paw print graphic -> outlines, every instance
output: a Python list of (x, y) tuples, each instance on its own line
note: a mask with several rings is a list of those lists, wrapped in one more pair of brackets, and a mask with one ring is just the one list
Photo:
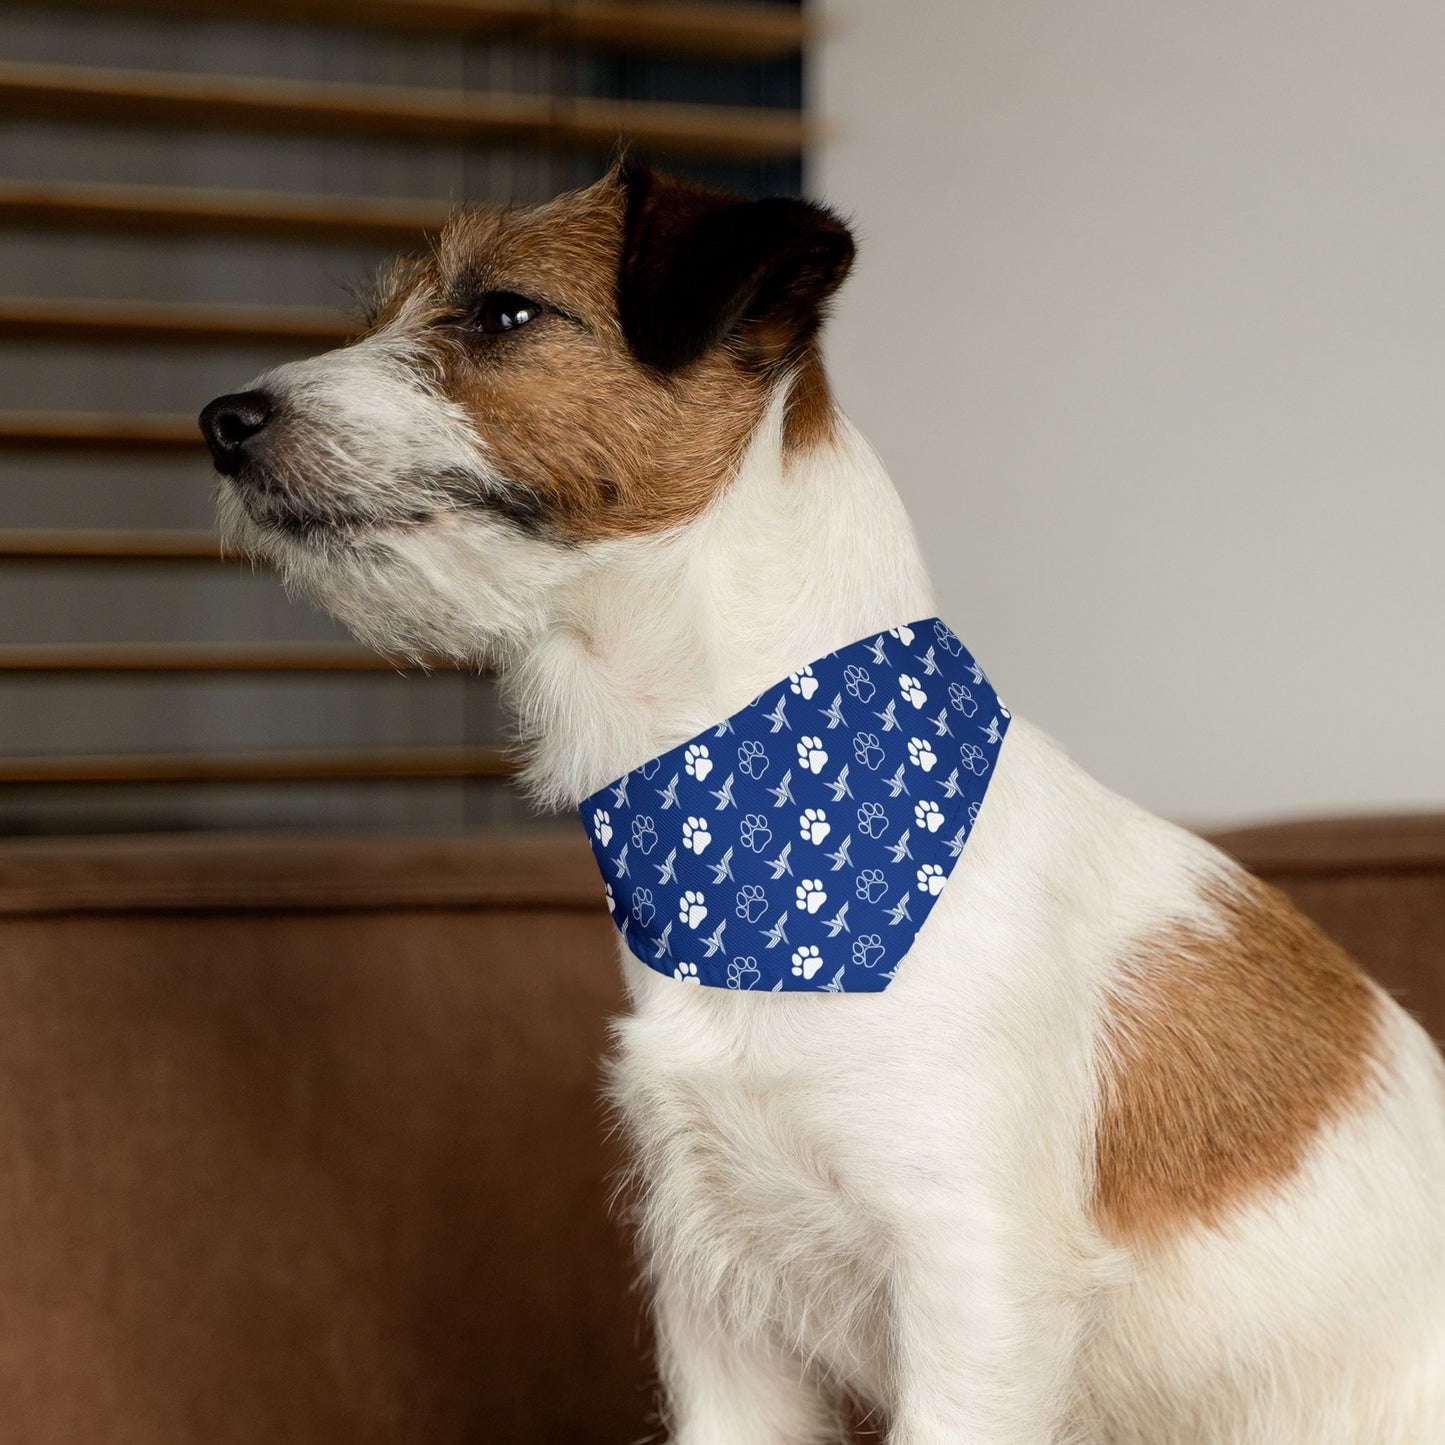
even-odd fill
[(831, 831), (831, 825), (827, 822), (825, 809), (820, 808), (807, 808), (800, 817), (800, 829), (802, 840), (815, 844), (821, 844)]
[(641, 815), (633, 819), (631, 834), (633, 846), (644, 855), (650, 855), (656, 846), (658, 838), (654, 821), (649, 815)]
[(736, 957), (728, 966), (726, 978), (728, 988), (744, 991), (753, 988), (759, 981), (761, 976), (754, 957)]
[(900, 674), (898, 681), (903, 698), (917, 709), (921, 709), (927, 702), (927, 695), (916, 678), (907, 674)]
[(703, 744), (691, 744), (684, 752), (684, 766), (688, 775), (698, 781), (704, 781), (712, 771), (713, 765), (707, 746)]
[(883, 942), (878, 934), (864, 934), (855, 939), (852, 946), (852, 957), (855, 964), (865, 968), (874, 968), (884, 953)]
[(683, 823), (683, 845), (699, 857), (711, 843), (711, 835), (707, 821), (697, 816), (689, 816)]
[(644, 780), (650, 780), (657, 774), (661, 761), (659, 757), (653, 757), (639, 767), (638, 771)]
[(949, 685), (948, 692), (951, 706), (965, 717), (973, 717), (977, 711), (978, 705), (971, 692), (965, 685), (956, 682)]
[(766, 773), (769, 763), (762, 743), (753, 738), (743, 742), (738, 749), (738, 765), (745, 774), (755, 780), (759, 779)]
[(884, 752), (875, 733), (857, 733), (852, 741), (856, 760), (871, 770), (876, 771), (884, 760)]
[(869, 801), (862, 804), (857, 811), (858, 826), (869, 838), (880, 839), (889, 827), (889, 820), (881, 803)]
[(866, 668), (855, 664), (849, 664), (844, 671), (844, 685), (849, 694), (862, 703), (868, 703), (874, 697), (876, 689)]
[(700, 985), (701, 981), (698, 975), (698, 970), (695, 963), (681, 962), (673, 969), (673, 977), (682, 982)]
[(918, 738), (910, 738), (908, 745), (909, 760), (926, 772), (931, 770), (936, 763), (937, 758), (928, 741)]
[(686, 890), (681, 897), (679, 905), (679, 920), (694, 929), (698, 929), (707, 916), (707, 908), (703, 894), (696, 890)]
[(946, 880), (943, 870), (938, 864), (926, 864), (917, 869), (917, 878), (920, 889), (931, 895), (936, 896), (941, 892)]
[(810, 981), (815, 976), (822, 964), (820, 952), (817, 946), (809, 945), (795, 949), (792, 958), (792, 974)]
[(904, 624), (898, 627), (889, 629), (891, 635), (897, 638), (906, 646), (911, 646), (915, 635), (912, 629)]
[(916, 804), (914, 811), (917, 825), (931, 833), (936, 832), (942, 827), (944, 820), (943, 815), (937, 804), (927, 799)]
[(976, 825), (981, 805), (980, 800), (976, 800), (969, 805), (968, 812), (968, 816), (970, 825)]
[(764, 815), (749, 812), (741, 818), (739, 835), (741, 845), (756, 853), (762, 853), (771, 841), (772, 832)]
[(818, 683), (811, 666), (806, 666), (800, 670), (791, 674), (789, 680), (791, 691), (806, 700), (810, 700), (817, 691)]
[(858, 898), (870, 904), (875, 904), (887, 893), (888, 885), (880, 868), (868, 868), (860, 871), (855, 882), (855, 891)]
[(746, 885), (737, 892), (735, 912), (737, 916), (751, 923), (756, 923), (766, 911), (767, 907), (765, 892), (761, 885)]
[(636, 890), (632, 896), (630, 908), (631, 914), (641, 928), (645, 928), (650, 925), (655, 915), (654, 899), (650, 889), (644, 887)]
[(820, 738), (813, 736), (805, 736), (796, 744), (800, 764), (814, 774), (820, 773), (828, 762), (828, 754), (824, 749)]
[(615, 913), (616, 909), (616, 902), (612, 886), (609, 882), (605, 886), (605, 899), (609, 912)]
[(608, 846), (613, 835), (613, 830), (609, 812), (605, 810), (599, 810), (594, 816), (593, 824), (594, 828), (594, 833), (599, 843), (604, 847)]
[(799, 908), (810, 914), (816, 913), (826, 901), (826, 895), (821, 880), (813, 879), (805, 879), (796, 887), (796, 897)]
[(962, 643), (953, 631), (947, 625), (940, 621), (935, 621), (934, 630), (938, 644), (951, 655), (957, 657), (962, 653)]
[(978, 777), (987, 771), (990, 763), (980, 747), (971, 743), (964, 743), (961, 747), (961, 757), (963, 766)]

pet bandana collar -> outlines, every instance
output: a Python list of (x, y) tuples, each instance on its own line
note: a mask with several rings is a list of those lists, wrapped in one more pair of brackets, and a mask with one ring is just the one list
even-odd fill
[(887, 987), (960, 857), (992, 777), (1010, 714), (955, 634), (938, 619), (927, 619), (848, 645), (806, 666), (715, 727), (644, 764), (585, 799), (579, 810), (606, 885), (607, 903), (632, 952), (649, 967), (682, 982), (754, 991), (877, 992)]

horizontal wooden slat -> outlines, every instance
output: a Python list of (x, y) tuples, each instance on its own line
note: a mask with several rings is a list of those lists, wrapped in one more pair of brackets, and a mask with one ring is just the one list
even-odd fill
[(654, 0), (515, 0), (57, 0), (71, 8), (213, 16), (252, 20), (478, 36), (502, 34), (539, 43), (576, 44), (759, 58), (797, 54), (811, 30), (800, 9), (785, 6), (712, 3), (658, 3)]
[(210, 129), (391, 137), (434, 142), (489, 142), (506, 145), (607, 151), (624, 137), (661, 152), (730, 159), (788, 158), (800, 154), (812, 133), (798, 111), (572, 97), (501, 95), (395, 86), (370, 86), (21, 63), (0, 65), (0, 114), (60, 120)]
[(395, 662), (349, 643), (228, 643), (68, 644), (0, 644), (0, 674), (149, 673), (225, 674), (240, 673), (358, 673), (411, 671), (408, 664)]
[(0, 450), (125, 453), (202, 454), (206, 448), (195, 417), (186, 415), (147, 415), (65, 412), (0, 412)]
[(504, 749), (487, 747), (419, 748), (293, 751), (0, 756), (0, 784), (243, 783), (404, 779), (455, 779), (511, 776), (516, 769)]
[(354, 317), (332, 309), (292, 307), (284, 308), (151, 302), (143, 303), (85, 299), (37, 299), (0, 297), (0, 340), (36, 340), (93, 344), (221, 345), (324, 349), (337, 345), (359, 329)]
[(216, 535), (204, 530), (79, 529), (0, 529), (0, 561), (102, 561), (149, 562), (172, 561), (213, 563), (223, 560)]
[(332, 240), (392, 247), (415, 246), (425, 234), (438, 232), (448, 219), (449, 207), (427, 203), (354, 197), (322, 198), (263, 192), (228, 192), (160, 187), (56, 184), (0, 180), (0, 227), (157, 235), (244, 235), (287, 240)]

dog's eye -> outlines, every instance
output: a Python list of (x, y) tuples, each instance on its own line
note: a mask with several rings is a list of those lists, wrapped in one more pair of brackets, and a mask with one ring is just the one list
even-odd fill
[(537, 318), (544, 309), (542, 305), (518, 293), (506, 291), (495, 291), (486, 294), (472, 314), (471, 322), (482, 334), (494, 335), (514, 330)]

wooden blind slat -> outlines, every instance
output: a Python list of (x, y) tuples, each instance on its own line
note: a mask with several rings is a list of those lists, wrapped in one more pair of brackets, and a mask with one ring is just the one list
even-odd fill
[(238, 19), (469, 36), (508, 35), (542, 44), (585, 45), (755, 58), (784, 57), (798, 53), (815, 29), (796, 7), (715, 3), (665, 4), (647, 0), (507, 0), (53, 0), (71, 8), (226, 17)]
[(409, 670), (409, 664), (392, 661), (351, 644), (277, 642), (254, 643), (208, 643), (70, 644), (0, 644), (0, 675), (100, 673), (134, 674), (335, 673), (399, 672)]
[(206, 448), (195, 417), (187, 415), (144, 415), (65, 412), (0, 412), (0, 450), (126, 453), (203, 454)]
[(146, 562), (175, 561), (216, 563), (223, 560), (215, 533), (201, 530), (68, 529), (0, 529), (0, 561), (135, 561)]
[(416, 245), (425, 234), (440, 231), (448, 216), (447, 206), (357, 197), (322, 198), (261, 192), (225, 192), (162, 187), (54, 184), (0, 180), (0, 226), (161, 235), (243, 235), (299, 241), (335, 240), (392, 247)]
[(403, 779), (501, 778), (513, 775), (516, 769), (505, 750), (492, 747), (435, 747), (427, 748), (235, 752), (0, 756), (0, 784), (242, 783)]
[(325, 349), (338, 345), (359, 330), (357, 322), (344, 312), (320, 308), (265, 308), (235, 305), (197, 305), (178, 303), (142, 303), (84, 299), (36, 299), (0, 297), (0, 340), (35, 340), (98, 344), (231, 345)]
[(511, 96), (393, 86), (365, 86), (24, 63), (0, 65), (0, 114), (61, 120), (234, 130), (391, 137), (434, 142), (490, 142), (507, 145), (607, 151), (623, 136), (659, 152), (731, 159), (791, 158), (800, 154), (813, 134), (798, 111), (600, 99)]

